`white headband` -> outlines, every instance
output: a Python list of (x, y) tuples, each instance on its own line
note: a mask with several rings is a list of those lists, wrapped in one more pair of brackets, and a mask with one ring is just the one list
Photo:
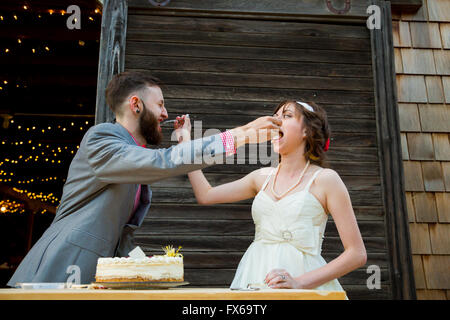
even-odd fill
[(314, 111), (313, 107), (306, 103), (300, 101), (296, 101), (297, 103), (301, 105), (305, 108), (311, 112), (315, 112)]

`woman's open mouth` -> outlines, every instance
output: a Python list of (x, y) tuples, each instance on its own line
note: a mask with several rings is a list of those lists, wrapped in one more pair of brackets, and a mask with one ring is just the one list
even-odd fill
[(273, 136), (271, 140), (273, 144), (273, 142), (278, 142), (283, 138), (284, 134), (282, 130), (280, 129), (278, 133)]

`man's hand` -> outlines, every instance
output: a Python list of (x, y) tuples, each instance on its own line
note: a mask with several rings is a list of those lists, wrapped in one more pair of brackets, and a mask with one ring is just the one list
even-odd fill
[(266, 142), (279, 133), (280, 128), (282, 121), (275, 117), (267, 116), (257, 118), (257, 119), (241, 127), (230, 130), (233, 135), (235, 139), (236, 148), (245, 144), (248, 143), (252, 144)]
[(184, 116), (179, 117), (181, 116), (176, 117), (176, 120), (174, 124), (175, 132), (177, 140), (179, 143), (189, 141), (191, 140), (191, 125), (189, 115), (182, 115)]

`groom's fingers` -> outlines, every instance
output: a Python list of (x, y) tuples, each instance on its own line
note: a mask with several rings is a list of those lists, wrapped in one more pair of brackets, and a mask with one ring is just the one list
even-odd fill
[(279, 128), (282, 124), (282, 121), (277, 117), (272, 117), (274, 116), (270, 117), (269, 116), (269, 120), (273, 123), (275, 127)]

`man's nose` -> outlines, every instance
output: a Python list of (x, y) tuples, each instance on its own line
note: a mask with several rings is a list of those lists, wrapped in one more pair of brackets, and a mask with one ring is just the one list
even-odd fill
[(168, 118), (168, 114), (166, 108), (164, 107), (162, 111), (161, 116), (162, 118), (166, 119)]

